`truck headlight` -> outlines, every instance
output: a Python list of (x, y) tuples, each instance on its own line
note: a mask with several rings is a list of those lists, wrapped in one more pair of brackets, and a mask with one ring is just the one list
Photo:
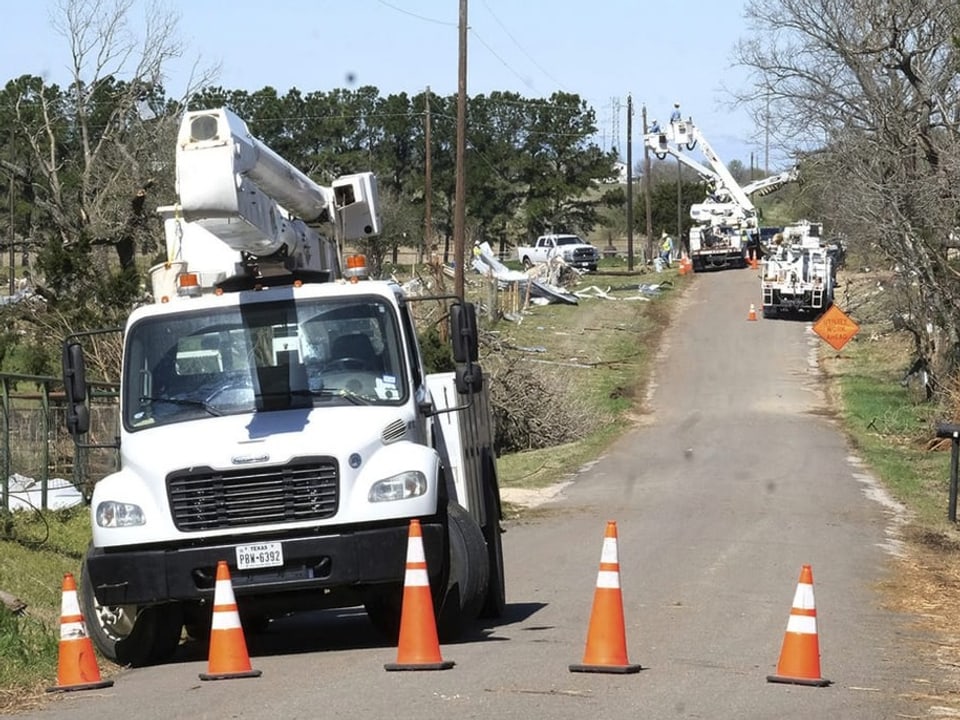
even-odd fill
[(373, 502), (384, 502), (407, 499), (420, 496), (425, 493), (427, 486), (426, 478), (422, 472), (416, 471), (408, 471), (384, 479), (374, 483), (368, 494), (368, 501)]
[(96, 522), (99, 527), (112, 528), (140, 526), (145, 524), (145, 518), (142, 510), (138, 505), (111, 501), (103, 501), (96, 507)]

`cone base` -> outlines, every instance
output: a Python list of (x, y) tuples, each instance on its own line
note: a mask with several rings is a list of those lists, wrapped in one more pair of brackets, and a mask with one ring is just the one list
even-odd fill
[(385, 670), (390, 671), (404, 671), (427, 670), (445, 670), (454, 667), (454, 661), (441, 661), (432, 663), (389, 663), (384, 665)]
[(242, 678), (250, 678), (259, 677), (262, 675), (262, 671), (258, 670), (252, 670), (248, 671), (215, 673), (200, 673), (198, 677), (202, 680), (216, 680)]
[(47, 688), (45, 692), (63, 692), (78, 691), (92, 689), (98, 689), (110, 687), (114, 685), (114, 680), (105, 680), (96, 682), (57, 686)]
[(832, 681), (821, 678), (805, 678), (788, 676), (772, 675), (767, 675), (767, 682), (778, 683), (795, 684), (809, 686), (824, 687), (830, 685)]
[(639, 672), (642, 669), (640, 664), (611, 665), (573, 664), (568, 667), (570, 672), (610, 673), (621, 674), (630, 674)]

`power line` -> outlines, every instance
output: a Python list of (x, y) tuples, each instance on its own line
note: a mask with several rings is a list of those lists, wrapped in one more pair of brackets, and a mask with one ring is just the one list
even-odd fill
[(531, 89), (535, 89), (529, 79), (523, 76), (493, 50), (493, 48), (474, 30), (470, 28), (471, 33), (485, 48), (524, 84)]
[(482, 0), (486, 9), (509, 38), (536, 68), (559, 87), (564, 90), (564, 84), (557, 80), (534, 59), (509, 31), (490, 7), (486, 0)]
[(440, 20), (417, 14), (396, 6), (384, 0), (378, 0), (379, 3), (395, 11), (422, 21), (449, 27), (456, 27), (459, 25), (454, 22)]

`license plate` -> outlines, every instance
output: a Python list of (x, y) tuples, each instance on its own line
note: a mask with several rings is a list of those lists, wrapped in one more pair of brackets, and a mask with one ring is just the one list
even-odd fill
[(236, 554), (237, 566), (239, 570), (254, 569), (279, 566), (283, 566), (283, 557), (282, 544), (278, 542), (270, 542), (238, 546), (236, 548)]

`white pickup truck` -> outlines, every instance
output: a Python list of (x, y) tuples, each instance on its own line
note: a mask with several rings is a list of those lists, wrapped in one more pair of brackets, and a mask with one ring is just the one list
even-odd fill
[(529, 268), (535, 264), (547, 262), (555, 257), (559, 257), (566, 263), (574, 267), (596, 271), (600, 253), (596, 247), (588, 243), (578, 236), (573, 234), (547, 234), (539, 237), (533, 246), (518, 246), (517, 250), (519, 259), (525, 268)]

